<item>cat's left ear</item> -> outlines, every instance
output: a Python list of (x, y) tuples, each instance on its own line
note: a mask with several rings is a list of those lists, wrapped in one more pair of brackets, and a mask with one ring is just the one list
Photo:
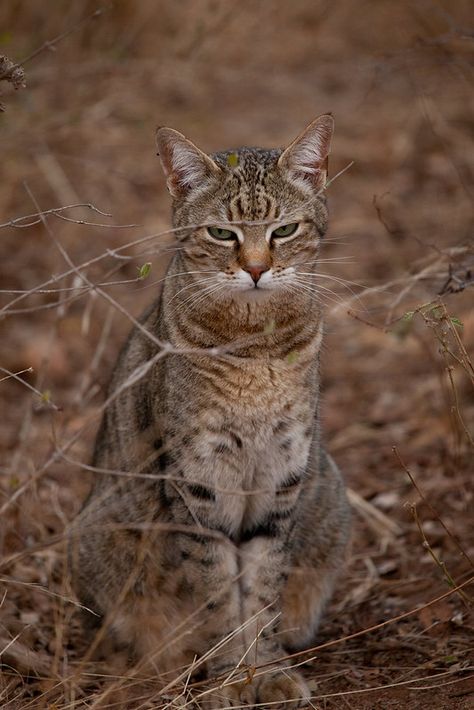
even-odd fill
[(156, 133), (156, 141), (158, 152), (167, 180), (168, 189), (173, 197), (183, 197), (190, 191), (200, 187), (204, 187), (214, 178), (220, 174), (220, 169), (213, 160), (198, 148), (182, 134), (173, 129), (165, 127), (159, 127)]
[(317, 191), (322, 189), (327, 181), (328, 161), (331, 140), (334, 129), (334, 120), (330, 114), (323, 114), (317, 118), (284, 150), (278, 161), (278, 166), (286, 175), (291, 180), (299, 182), (304, 181)]

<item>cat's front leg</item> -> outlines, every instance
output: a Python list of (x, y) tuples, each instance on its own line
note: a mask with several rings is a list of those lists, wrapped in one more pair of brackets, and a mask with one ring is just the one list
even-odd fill
[[(273, 708), (299, 708), (309, 693), (301, 673), (288, 668), (288, 663), (277, 660), (286, 654), (278, 639), (280, 612), (280, 594), (287, 578), (287, 559), (286, 524), (284, 530), (274, 529), (275, 536), (258, 535), (238, 548), (228, 541), (200, 540), (198, 535), (183, 536), (182, 549), (186, 555), (186, 564), (192, 579), (200, 581), (195, 587), (205, 590), (206, 604), (201, 603), (198, 613), (199, 631), (206, 648), (204, 655), (212, 690), (203, 697), (204, 706), (216, 710), (228, 707), (254, 706), (259, 703), (272, 703)], [(255, 668), (261, 664), (270, 664), (263, 669)]]
[(246, 681), (238, 671), (241, 662), (245, 655), (244, 639), (242, 635), (242, 612), (239, 580), (238, 551), (232, 542), (211, 529), (203, 529), (198, 533), (194, 523), (189, 533), (177, 533), (174, 537), (173, 557), (180, 556), (182, 560), (180, 575), (182, 581), (181, 590), (192, 602), (193, 610), (180, 625), (190, 636), (199, 657), (197, 665), (205, 663), (210, 685), (198, 698), (199, 705), (210, 710), (221, 710), (225, 708), (240, 707), (244, 704), (254, 705), (256, 699), (248, 693)]
[(273, 517), (256, 528), (254, 536), (240, 547), (242, 576), (241, 583), (242, 606), (244, 618), (250, 621), (245, 628), (246, 663), (257, 668), (251, 680), (241, 697), (248, 702), (271, 703), (273, 708), (297, 708), (302, 706), (309, 695), (309, 691), (301, 674), (297, 671), (289, 668), (289, 662), (280, 660), (287, 655), (280, 641), (281, 594), (290, 572), (290, 558), (288, 548), (288, 537), (292, 519), (278, 519)]
[[(211, 703), (211, 708), (234, 707), (233, 702), (250, 705), (271, 703), (274, 708), (294, 708), (303, 707), (309, 692), (302, 675), (297, 671), (290, 669), (287, 662), (279, 660), (287, 655), (279, 640), (281, 608), (281, 594), (289, 573), (288, 535), (291, 521), (274, 519), (263, 522), (250, 533), (253, 537), (239, 546), (239, 565), (240, 573), (238, 579), (242, 623), (239, 634), (243, 651), (239, 659), (233, 659), (234, 666), (230, 665), (231, 658), (217, 656), (208, 663), (210, 677), (219, 675), (222, 679), (220, 686), (216, 687)], [(243, 670), (247, 668), (247, 676), (243, 677)]]

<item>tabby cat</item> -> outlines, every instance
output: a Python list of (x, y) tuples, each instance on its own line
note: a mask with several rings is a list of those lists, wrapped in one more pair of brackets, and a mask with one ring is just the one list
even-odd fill
[[(93, 459), (95, 483), (74, 527), (69, 549), (75, 588), (82, 602), (104, 618), (116, 636), (159, 673), (181, 668), (195, 657), (205, 658), (209, 679), (221, 679), (207, 699), (212, 708), (272, 703), (272, 708), (294, 708), (302, 705), (309, 692), (301, 673), (279, 659), (312, 643), (323, 607), (342, 568), (349, 534), (348, 505), (340, 472), (321, 446), (319, 418), (319, 358), (323, 330), (317, 268), (320, 245), (327, 228), (325, 188), (333, 118), (322, 114), (283, 151), (248, 147), (206, 155), (175, 129), (158, 128), (157, 145), (173, 202), (173, 219), (179, 246), (170, 264), (161, 293), (132, 332), (117, 361)], [(250, 677), (234, 669), (264, 665)]]

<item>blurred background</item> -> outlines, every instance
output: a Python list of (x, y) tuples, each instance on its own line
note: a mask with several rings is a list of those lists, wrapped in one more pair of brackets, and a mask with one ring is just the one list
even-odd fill
[[(0, 685), (4, 707), (85, 706), (110, 684), (108, 660), (91, 678), (82, 632), (65, 597), (66, 574), (60, 575), (64, 534), (89, 487), (87, 464), (110, 371), (131, 322), (153, 298), (173, 249), (169, 199), (153, 141), (157, 124), (177, 128), (206, 152), (245, 145), (286, 146), (317, 114), (332, 111), (337, 126), (331, 154), (329, 198), (331, 222), (325, 253), (327, 332), (324, 361), (324, 430), (329, 449), (345, 472), (355, 510), (354, 552), (318, 641), (340, 638), (413, 610), (407, 619), (320, 652), (318, 664), (306, 670), (317, 702), (328, 708), (470, 707), (472, 687), (468, 586), (433, 605), (424, 604), (471, 579), (474, 553), (472, 476), (474, 400), (471, 354), (474, 341), (472, 207), (472, 62), (473, 54), (472, 3), (462, 0), (367, 1), (317, 0), (269, 1), (181, 0), (122, 2), (8, 0), (0, 5), (0, 53), (16, 63), (41, 50), (24, 64), (26, 87), (15, 89), (5, 75), (0, 83), (0, 363), (0, 491), (3, 616), (0, 639), (4, 662)], [(103, 284), (101, 294), (83, 283)], [(62, 590), (60, 599), (43, 590)]]

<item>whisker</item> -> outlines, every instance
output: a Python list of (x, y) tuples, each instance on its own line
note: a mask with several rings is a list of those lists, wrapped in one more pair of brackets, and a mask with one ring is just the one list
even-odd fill
[(317, 257), (317, 258), (302, 262), (298, 262), (294, 265), (309, 263), (317, 263), (339, 261), (347, 261), (356, 258), (352, 255), (346, 255), (348, 256), (327, 257), (321, 258)]
[[(359, 294), (354, 291), (349, 284), (351, 284), (363, 289), (365, 290), (369, 287), (363, 285), (356, 282), (349, 281), (340, 277), (337, 277), (329, 274), (325, 274), (321, 272), (298, 272), (298, 274), (309, 276), (321, 277), (333, 280), (338, 283), (345, 287), (352, 295), (353, 299), (358, 301), (362, 309), (367, 312), (367, 308), (361, 299), (361, 295), (365, 292), (363, 291)], [(341, 304), (345, 302), (341, 299)]]
[(180, 305), (184, 310), (188, 304), (192, 303), (195, 305), (202, 300), (202, 297), (209, 292), (210, 292), (216, 287), (216, 283), (211, 283), (206, 288), (200, 289), (197, 298), (195, 293), (189, 295), (182, 301), (181, 301)]
[(325, 286), (319, 283), (316, 283), (312, 280), (307, 277), (302, 278), (302, 277), (298, 275), (296, 280), (298, 283), (302, 283), (312, 287), (332, 293), (335, 296), (340, 296), (340, 294)]
[(204, 274), (208, 273), (215, 274), (219, 273), (218, 270), (212, 269), (214, 270), (190, 270), (177, 273), (171, 274), (166, 275), (163, 280), (167, 278), (175, 277), (184, 275), (193, 274)]
[(294, 292), (297, 296), (300, 292), (300, 290), (305, 290), (312, 294), (311, 295), (315, 297), (318, 302), (329, 303), (329, 302), (337, 304), (335, 307), (340, 307), (341, 303), (333, 298), (325, 294), (318, 291), (309, 289), (301, 284), (294, 285)]
[(186, 295), (185, 299), (180, 301), (181, 306), (185, 306), (188, 302), (194, 299), (194, 303), (198, 302), (203, 294), (210, 290), (212, 290), (215, 286), (220, 284), (220, 282), (216, 282), (216, 276), (207, 279), (196, 282), (196, 285), (200, 286), (207, 283), (203, 288), (199, 288), (197, 293), (194, 292)]
[(326, 263), (339, 264), (337, 263), (345, 264), (349, 263), (351, 264), (356, 263), (354, 256), (349, 255), (347, 256), (334, 257), (320, 258), (316, 258), (309, 260), (298, 262), (292, 264), (293, 267), (302, 266), (309, 264), (315, 264)]
[[(351, 240), (351, 237), (325, 237), (321, 240), (323, 245), (330, 243), (334, 243), (339, 244), (346, 246), (353, 243)], [(346, 239), (348, 239), (348, 241), (342, 241)]]
[[(340, 295), (339, 294), (326, 286), (315, 281), (316, 277), (316, 274), (310, 274), (307, 276), (303, 276), (297, 273), (295, 276), (297, 282), (307, 284), (316, 288), (322, 289), (324, 291), (329, 291), (336, 296)], [(315, 279), (310, 278), (311, 275)]]
[(306, 276), (317, 276), (334, 280), (335, 281), (344, 285), (351, 284), (359, 287), (364, 289), (369, 287), (366, 285), (362, 284), (336, 276), (329, 274), (324, 274), (326, 273), (316, 271), (312, 272), (300, 272), (300, 271), (296, 273)]
[[(360, 307), (363, 312), (368, 313), (369, 311), (367, 307), (361, 299), (359, 294), (353, 292), (353, 290), (346, 286), (351, 293), (351, 297), (344, 298), (339, 294), (331, 290), (327, 289), (321, 285), (319, 285), (320, 288), (325, 290), (337, 297), (338, 307), (339, 308), (349, 305), (352, 301), (357, 301)], [(336, 299), (331, 299), (334, 301)]]
[(194, 287), (198, 287), (209, 282), (213, 281), (215, 277), (211, 276), (204, 279), (201, 279), (188, 284), (183, 287), (175, 293), (168, 303), (170, 303), (182, 293), (185, 291)]
[(166, 279), (180, 276), (190, 274), (200, 274), (198, 273), (206, 274), (208, 273), (213, 274), (219, 272), (215, 270), (202, 270), (196, 271), (190, 271), (182, 272), (174, 274), (166, 274), (163, 278), (157, 279), (139, 288), (135, 289), (135, 291), (142, 291), (150, 288), (166, 280)]
[(315, 294), (319, 296), (321, 296), (325, 295), (320, 289), (313, 285), (309, 285), (308, 283), (300, 281), (295, 281), (294, 284), (297, 288), (298, 289), (307, 291), (308, 293)]
[(186, 309), (187, 312), (189, 309), (198, 307), (207, 298), (221, 290), (228, 285), (224, 283), (219, 283), (215, 285), (208, 286), (196, 300), (192, 300), (192, 297), (187, 300), (189, 304)]
[(193, 281), (185, 286), (175, 293), (168, 303), (168, 304), (172, 302), (179, 294), (188, 289), (193, 287), (194, 286), (199, 286), (204, 283), (214, 280), (216, 277), (214, 274), (213, 276), (207, 277), (204, 279), (198, 279), (197, 281)]
[[(298, 278), (295, 282), (301, 288), (305, 289), (309, 292), (317, 294), (322, 297), (326, 295), (327, 300), (328, 299), (340, 304), (343, 301), (339, 294), (325, 287), (320, 285), (316, 286), (314, 283), (306, 281)], [(331, 295), (329, 297), (326, 293)], [(324, 291), (325, 295), (321, 292)]]

